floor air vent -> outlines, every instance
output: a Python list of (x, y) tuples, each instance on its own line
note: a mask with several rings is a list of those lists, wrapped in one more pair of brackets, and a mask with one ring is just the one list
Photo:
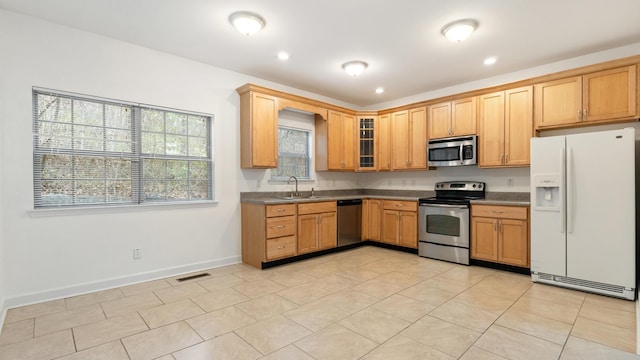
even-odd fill
[(635, 288), (626, 288), (622, 286), (613, 285), (567, 277), (536, 272), (532, 272), (532, 279), (534, 282), (538, 281), (544, 283), (565, 287), (617, 297), (618, 297), (630, 300), (635, 300)]
[(179, 282), (191, 280), (209, 276), (211, 275), (208, 273), (201, 273), (199, 274), (198, 274), (187, 276), (180, 278), (175, 279)]

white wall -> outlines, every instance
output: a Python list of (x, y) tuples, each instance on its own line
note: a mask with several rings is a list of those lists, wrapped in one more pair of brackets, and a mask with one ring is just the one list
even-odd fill
[[(240, 170), (239, 165), (239, 97), (234, 89), (248, 82), (356, 109), (352, 105), (289, 87), (221, 69), (96, 35), (56, 25), (0, 9), (0, 218), (0, 299), (9, 307), (98, 289), (175, 273), (240, 261), (240, 191), (291, 191), (291, 185), (269, 182), (269, 170)], [(31, 90), (33, 86), (174, 108), (214, 114), (215, 174), (216, 205), (208, 207), (148, 209), (124, 213), (89, 213), (82, 215), (34, 217), (29, 214), (33, 207)], [(301, 190), (308, 191), (312, 186), (320, 190), (361, 187), (430, 190), (436, 181), (455, 179), (481, 179), (487, 182), (489, 191), (528, 191), (528, 169), (481, 170), (476, 168), (451, 168), (434, 171), (364, 174), (342, 173), (318, 173), (314, 182), (301, 184)], [(134, 261), (131, 256), (133, 247), (142, 248), (143, 259)], [(308, 121), (284, 114), (283, 121)], [(513, 188), (506, 187), (506, 177), (513, 179)]]
[[(475, 166), (464, 166), (462, 167), (453, 167), (445, 168), (441, 167), (433, 170), (414, 172), (401, 172), (403, 171), (375, 173), (371, 174), (367, 173), (362, 173), (358, 174), (358, 185), (363, 188), (376, 189), (415, 190), (433, 190), (436, 182), (443, 181), (462, 180), (481, 181), (485, 181), (487, 191), (494, 192), (529, 192), (529, 167), (519, 168), (491, 169), (480, 169)], [(507, 182), (511, 178), (511, 187)]]
[[(5, 268), (4, 253), (4, 225), (3, 207), (0, 205), (0, 324), (2, 324), (3, 324), (6, 313), (4, 304), (5, 298), (5, 280), (7, 272)], [(3, 122), (0, 116), (0, 204), (2, 204), (4, 203), (3, 194), (3, 183), (2, 179), (3, 169), (3, 138), (6, 133), (3, 128)], [(4, 68), (3, 61), (4, 56), (0, 56), (0, 69)], [(2, 114), (3, 102), (0, 96), (0, 114)], [(2, 71), (0, 71), (0, 83), (2, 83)], [(0, 333), (2, 331), (0, 326)]]
[[(0, 44), (2, 64), (0, 70), (1, 128), (3, 137), (0, 150), (2, 166), (0, 201), (4, 228), (0, 230), (0, 272), (7, 277), (0, 281), (0, 299), (4, 295), (7, 307), (119, 285), (124, 283), (240, 261), (240, 192), (262, 190), (264, 170), (240, 170), (239, 165), (239, 96), (234, 89), (249, 82), (345, 106), (350, 106), (335, 100), (100, 36), (64, 27), (0, 9)], [(214, 148), (216, 205), (207, 207), (148, 209), (123, 213), (89, 213), (82, 215), (34, 217), (29, 214), (33, 207), (31, 90), (33, 86), (206, 113), (214, 114)], [(349, 187), (356, 183), (343, 174), (332, 174), (320, 179), (317, 187)], [(131, 256), (133, 247), (142, 248), (143, 259), (134, 261)], [(267, 186), (287, 190), (277, 184)]]

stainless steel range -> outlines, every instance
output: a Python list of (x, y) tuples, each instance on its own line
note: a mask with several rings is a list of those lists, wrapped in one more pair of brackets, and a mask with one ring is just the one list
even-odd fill
[(485, 183), (469, 181), (453, 181), (449, 182), (438, 182), (435, 186), (436, 197), (419, 199), (419, 256), (463, 264), (469, 266), (470, 222), (470, 201), (474, 199), (485, 199)]

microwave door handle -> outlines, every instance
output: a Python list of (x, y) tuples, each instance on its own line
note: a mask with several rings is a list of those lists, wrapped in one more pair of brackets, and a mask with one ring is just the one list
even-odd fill
[(463, 150), (464, 146), (462, 143), (459, 148), (459, 153), (460, 163), (462, 166), (464, 162), (463, 155)]

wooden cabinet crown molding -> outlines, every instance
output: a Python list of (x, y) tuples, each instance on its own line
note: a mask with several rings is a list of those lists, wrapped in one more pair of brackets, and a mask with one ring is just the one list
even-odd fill
[[(371, 114), (380, 115), (384, 115), (413, 108), (432, 105), (443, 102), (459, 100), (465, 98), (487, 94), (535, 84), (575, 76), (579, 76), (594, 72), (606, 70), (624, 66), (640, 64), (640, 55), (633, 56), (595, 64), (543, 75), (531, 78), (489, 87), (422, 101), (403, 105), (397, 107), (382, 109), (375, 111), (358, 111), (303, 97), (276, 90), (271, 89), (248, 83), (236, 89), (239, 95), (251, 91), (255, 91), (288, 100), (293, 104), (297, 103), (301, 106), (310, 106), (343, 112), (353, 115)], [(636, 93), (640, 96), (640, 90)], [(637, 106), (640, 107), (640, 99)], [(309, 111), (303, 108), (299, 110)], [(638, 74), (640, 78), (640, 70)]]
[(264, 87), (249, 83), (237, 88), (236, 91), (239, 95), (252, 91), (267, 95), (275, 96), (279, 98), (279, 106), (278, 110), (282, 110), (288, 108), (305, 111), (318, 114), (326, 120), (327, 114), (327, 110), (333, 110), (349, 114), (355, 116), (356, 112), (355, 110), (338, 106), (328, 103), (288, 93)]

